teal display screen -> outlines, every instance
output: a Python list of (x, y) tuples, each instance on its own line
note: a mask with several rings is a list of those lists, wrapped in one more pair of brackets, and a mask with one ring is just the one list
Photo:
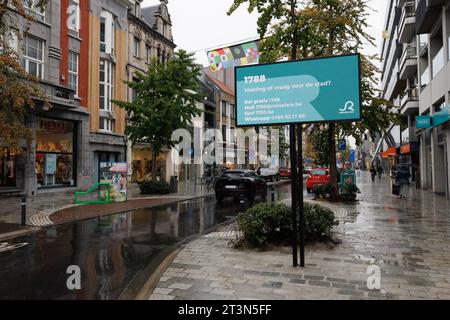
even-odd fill
[(357, 121), (361, 119), (361, 93), (360, 70), (360, 55), (351, 55), (296, 61), (238, 67), (235, 70), (235, 79), (237, 126), (256, 126), (324, 122)]

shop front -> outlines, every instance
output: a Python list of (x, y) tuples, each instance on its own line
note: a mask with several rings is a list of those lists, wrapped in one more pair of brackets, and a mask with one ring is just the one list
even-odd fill
[(383, 160), (383, 168), (386, 173), (389, 172), (391, 173), (393, 168), (398, 164), (398, 149), (395, 147), (389, 147), (386, 151), (382, 152), (381, 157)]
[(413, 142), (402, 145), (400, 149), (399, 164), (404, 164), (411, 168), (411, 173), (412, 181), (417, 181), (415, 180), (419, 178), (418, 173), (420, 169), (420, 147), (419, 143)]
[(37, 119), (36, 144), (36, 155), (35, 166), (37, 178), (38, 188), (71, 187), (76, 186), (77, 168), (76, 163), (77, 159), (75, 146), (77, 134), (76, 133), (77, 127), (73, 121), (45, 118), (41, 117)]
[[(152, 164), (153, 158), (151, 149), (145, 147), (135, 146), (132, 150), (132, 158), (131, 165), (132, 171), (131, 182), (135, 183), (139, 183), (147, 179), (152, 179)], [(171, 154), (168, 152), (162, 152), (157, 158), (157, 171), (156, 180), (167, 180), (167, 170), (166, 166), (167, 162), (167, 157)]]
[(16, 187), (16, 154), (7, 149), (2, 149), (0, 152), (0, 187)]

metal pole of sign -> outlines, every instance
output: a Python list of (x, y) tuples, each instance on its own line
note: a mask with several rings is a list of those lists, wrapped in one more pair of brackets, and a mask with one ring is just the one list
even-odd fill
[(291, 172), (292, 178), (291, 184), (292, 204), (292, 238), (293, 260), (293, 266), (296, 267), (298, 266), (298, 239), (297, 216), (298, 200), (297, 196), (298, 188), (298, 173), (297, 164), (296, 137), (296, 130), (295, 125), (290, 125), (290, 146), (291, 168)]
[(298, 125), (298, 163), (300, 174), (298, 194), (299, 211), (300, 243), (300, 266), (305, 268), (305, 227), (304, 204), (304, 197), (303, 174), (303, 129), (302, 125)]

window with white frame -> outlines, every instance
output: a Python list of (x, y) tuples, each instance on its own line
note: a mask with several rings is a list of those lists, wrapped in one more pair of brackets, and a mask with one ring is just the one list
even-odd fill
[(99, 109), (107, 111), (112, 112), (113, 108), (111, 100), (113, 99), (114, 95), (114, 67), (112, 62), (107, 60), (100, 60), (100, 83), (99, 90), (100, 90), (99, 94), (100, 98), (99, 105)]
[(114, 18), (112, 14), (106, 11), (102, 11), (100, 19), (100, 51), (109, 54), (114, 54), (114, 47), (115, 45), (114, 40), (115, 36), (114, 23)]
[(135, 37), (134, 36), (133, 49), (133, 54), (134, 56), (139, 58), (140, 57), (140, 53), (141, 41), (139, 38)]
[(110, 132), (114, 132), (115, 126), (115, 120), (110, 118), (102, 117), (100, 117), (99, 128), (102, 131)]
[(45, 10), (44, 10), (38, 6), (38, 0), (23, 0), (23, 5), (26, 10), (30, 15), (34, 16), (37, 20), (44, 21), (45, 21)]
[(68, 17), (69, 15), (68, 25), (69, 29), (77, 33), (79, 32), (80, 28), (80, 13), (79, 0), (70, 0), (69, 6), (68, 9)]
[(43, 79), (44, 75), (44, 41), (32, 36), (25, 35), (24, 39), (24, 43), (23, 64), (25, 69), (29, 74), (41, 79)]
[(68, 87), (71, 89), (75, 90), (76, 94), (77, 97), (78, 95), (78, 73), (79, 59), (79, 55), (75, 52), (69, 51), (68, 68)]
[(146, 55), (145, 59), (146, 63), (150, 63), (151, 59), (151, 50), (150, 46), (146, 46)]

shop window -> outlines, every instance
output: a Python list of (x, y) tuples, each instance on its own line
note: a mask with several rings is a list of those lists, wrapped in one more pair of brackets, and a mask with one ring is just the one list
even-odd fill
[(37, 180), (39, 187), (53, 187), (72, 186), (75, 184), (74, 179), (74, 173), (76, 170), (74, 166), (74, 122), (43, 118), (39, 118), (38, 122), (36, 156), (36, 160), (35, 167), (37, 175)]
[(12, 153), (7, 149), (0, 149), (0, 186), (4, 187), (5, 186), (12, 187), (16, 187), (16, 154)]

